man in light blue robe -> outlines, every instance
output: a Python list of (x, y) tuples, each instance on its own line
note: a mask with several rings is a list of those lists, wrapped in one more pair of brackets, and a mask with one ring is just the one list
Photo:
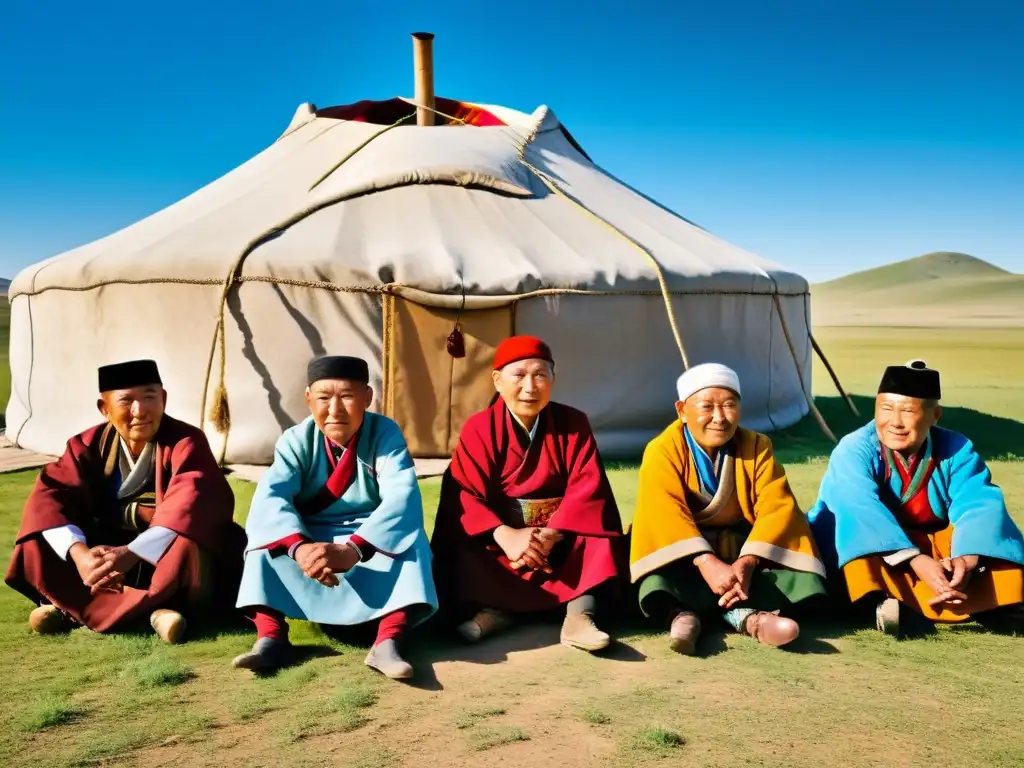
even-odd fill
[(939, 373), (917, 359), (904, 366), (888, 366), (879, 385), (873, 421), (842, 439), (832, 454), (814, 506), (808, 514), (816, 541), (833, 576), (843, 583), (852, 603), (874, 594), (877, 629), (898, 637), (904, 633), (901, 625), (918, 616), (933, 622), (956, 623), (972, 619), (994, 626), (1024, 626), (1024, 537), (1008, 513), (1002, 491), (992, 481), (991, 472), (970, 441), (962, 434), (936, 426), (941, 414)]
[(319, 357), (309, 363), (306, 396), (312, 415), (284, 433), (276, 445), (274, 462), (258, 483), (246, 524), (248, 544), (237, 606), (248, 611), (257, 626), (257, 639), (251, 651), (236, 658), (233, 666), (255, 670), (281, 666), (293, 658), (285, 616), (323, 624), (349, 626), (378, 621), (377, 638), (364, 663), (393, 679), (409, 678), (414, 672), (398, 651), (398, 642), (407, 629), (427, 619), (438, 607), (431, 570), (432, 556), (423, 523), (422, 502), (412, 459), (398, 424), (383, 416), (367, 411), (373, 396), (366, 362), (356, 357)]

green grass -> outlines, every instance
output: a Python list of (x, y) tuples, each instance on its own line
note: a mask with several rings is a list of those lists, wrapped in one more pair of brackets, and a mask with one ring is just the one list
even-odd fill
[[(0, 731), (0, 766), (333, 764), (371, 767), (473, 765), (482, 761), (551, 762), (563, 767), (668, 765), (892, 766), (899, 768), (939, 763), (1007, 768), (1024, 764), (1024, 736), (1018, 724), (1024, 705), (1024, 639), (981, 632), (973, 625), (944, 627), (932, 636), (897, 643), (865, 625), (811, 618), (793, 650), (768, 649), (744, 638), (707, 632), (697, 657), (680, 657), (667, 649), (663, 629), (628, 618), (607, 625), (629, 651), (601, 658), (559, 647), (555, 623), (539, 648), (496, 639), (467, 662), (468, 650), (446, 639), (422, 636), (409, 654), (426, 679), (411, 686), (387, 682), (361, 664), (366, 650), (334, 640), (313, 624), (291, 622), (293, 642), (323, 652), (275, 675), (257, 676), (230, 668), (231, 659), (251, 646), (254, 634), (248, 625), (190, 628), (188, 642), (171, 648), (161, 643), (146, 625), (120, 635), (100, 635), (81, 629), (61, 637), (33, 637), (26, 625), (30, 603), (6, 587), (0, 590), (0, 658), (4, 666), (4, 711), (9, 727)], [(1024, 517), (1024, 330), (977, 331), (912, 329), (894, 333), (868, 328), (824, 328), (815, 334), (863, 412), (859, 419), (849, 414), (819, 364), (814, 371), (816, 400), (836, 434), (844, 434), (870, 419), (871, 396), (883, 365), (921, 355), (942, 370), (947, 424), (967, 431), (987, 458), (1018, 523)], [(772, 436), (802, 506), (812, 503), (831, 446), (811, 419)], [(34, 471), (0, 476), (0, 548), (9, 553)], [(608, 472), (623, 518), (630, 520), (636, 495), (636, 467), (622, 463)], [(432, 529), (439, 487), (436, 479), (422, 482), (427, 528)], [(238, 519), (244, 518), (253, 487), (233, 479)]]

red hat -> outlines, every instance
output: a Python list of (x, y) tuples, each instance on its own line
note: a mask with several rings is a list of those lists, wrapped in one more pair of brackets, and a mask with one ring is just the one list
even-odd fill
[(508, 338), (500, 343), (496, 349), (493, 366), (493, 370), (499, 370), (511, 363), (527, 359), (542, 359), (552, 363), (554, 362), (551, 351), (547, 344), (537, 337), (521, 335)]

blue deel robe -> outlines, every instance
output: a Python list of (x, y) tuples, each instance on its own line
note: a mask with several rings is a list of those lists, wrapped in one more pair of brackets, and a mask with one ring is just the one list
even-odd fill
[[(412, 624), (422, 622), (437, 610), (437, 598), (432, 576), (432, 554), (424, 528), (422, 502), (413, 462), (400, 429), (393, 420), (367, 411), (356, 448), (358, 461), (355, 479), (341, 497), (320, 512), (303, 517), (296, 509), (295, 502), (310, 498), (325, 485), (332, 470), (323, 435), (311, 416), (285, 432), (277, 441), (273, 464), (258, 481), (246, 525), (248, 543), (237, 607), (268, 606), (290, 617), (331, 625), (353, 625), (377, 619), (396, 610), (416, 605), (427, 606), (409, 616)], [(283, 554), (272, 558), (264, 546), (298, 532), (316, 542), (345, 542), (355, 533), (380, 551), (345, 574), (338, 574), (339, 586), (330, 588), (306, 576), (294, 559)]]
[[(837, 569), (860, 557), (887, 554), (915, 546), (897, 521), (894, 511), (900, 509), (901, 479), (895, 472), (888, 480), (874, 421), (842, 438), (833, 451), (820, 487), (817, 501), (808, 513), (813, 534), (828, 568)], [(1019, 528), (1009, 516), (1001, 489), (992, 482), (991, 472), (970, 441), (962, 434), (936, 426), (931, 429), (932, 455), (936, 465), (926, 488), (933, 515), (954, 525), (951, 556), (978, 555), (1024, 565), (1024, 539)]]

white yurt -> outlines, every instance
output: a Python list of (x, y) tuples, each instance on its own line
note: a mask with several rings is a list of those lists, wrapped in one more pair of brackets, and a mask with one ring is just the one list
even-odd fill
[[(717, 238), (603, 171), (547, 106), (530, 113), (433, 97), (429, 35), (413, 40), (419, 69), (416, 96), (323, 108), (302, 104), (281, 136), (249, 161), (171, 206), (99, 240), (25, 268), (10, 285), (12, 395), (6, 411), (7, 436), (19, 446), (43, 453), (60, 453), (68, 436), (96, 422), (96, 368), (133, 357), (157, 360), (168, 392), (168, 413), (203, 427), (217, 455), (228, 464), (268, 464), (280, 432), (308, 415), (303, 397), (307, 361), (317, 354), (354, 354), (369, 360), (376, 409), (400, 423), (415, 457), (449, 457), (465, 419), (491, 399), (490, 360), (497, 342), (514, 332), (542, 336), (556, 356), (556, 399), (587, 412), (605, 456), (633, 456), (674, 417), (675, 380), (686, 364), (719, 361), (738, 369), (744, 390), (744, 425), (766, 431), (793, 424), (808, 412), (812, 353), (808, 283), (802, 276)], [(452, 355), (445, 342), (458, 327), (465, 353)]]

